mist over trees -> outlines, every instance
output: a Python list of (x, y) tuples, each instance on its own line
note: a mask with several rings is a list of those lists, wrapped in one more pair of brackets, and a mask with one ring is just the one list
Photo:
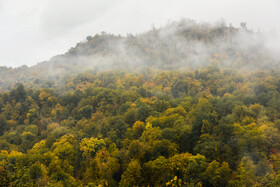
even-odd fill
[(222, 22), (214, 24), (204, 23), (197, 23), (194, 21), (184, 19), (178, 22), (172, 22), (161, 28), (156, 28), (138, 35), (127, 34), (127, 36), (117, 36), (103, 32), (95, 35), (86, 37), (85, 41), (79, 43), (64, 54), (53, 57), (48, 61), (42, 62), (30, 67), (24, 66), (16, 68), (0, 67), (0, 86), (2, 90), (13, 88), (18, 82), (22, 82), (27, 86), (35, 87), (44, 83), (44, 87), (54, 85), (61, 82), (65, 76), (74, 75), (81, 72), (88, 71), (121, 70), (140, 71), (146, 68), (152, 68), (164, 70), (186, 70), (212, 65), (223, 69), (228, 68), (240, 70), (253, 70), (274, 69), (279, 66), (279, 55), (275, 56), (267, 45), (267, 38), (261, 33), (252, 31), (246, 28), (246, 23), (241, 23), (240, 29), (229, 26)]
[(267, 47), (264, 36), (247, 29), (244, 22), (239, 29), (221, 23), (214, 25), (186, 20), (171, 23), (162, 28), (154, 28), (148, 32), (137, 35), (118, 36), (103, 33), (88, 37), (66, 53), (31, 67), (24, 66), (16, 68), (0, 67), (0, 171), (0, 186), (225, 186), (280, 186), (280, 72), (278, 58), (271, 53)]

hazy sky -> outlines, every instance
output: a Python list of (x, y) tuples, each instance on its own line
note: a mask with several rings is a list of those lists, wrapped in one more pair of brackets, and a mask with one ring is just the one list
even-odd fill
[(227, 23), (231, 23), (235, 26), (239, 26), (239, 22), (247, 22), (247, 27), (267, 32), (273, 30), (278, 32), (280, 29), (280, 0), (173, 0), (0, 0), (0, 66), (10, 66), (15, 67), (25, 64), (29, 66), (34, 65), (39, 62), (46, 60), (55, 55), (64, 53), (71, 47), (75, 46), (77, 42), (85, 40), (86, 36), (91, 35), (105, 31), (109, 33), (126, 35), (126, 33), (140, 33), (150, 29), (153, 24), (157, 27), (165, 25), (169, 21), (179, 20), (182, 18), (188, 18), (197, 20), (198, 22), (203, 21), (215, 22), (222, 19)]

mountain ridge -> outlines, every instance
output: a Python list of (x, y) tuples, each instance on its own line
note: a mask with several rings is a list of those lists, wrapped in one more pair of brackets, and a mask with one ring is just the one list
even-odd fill
[(103, 32), (94, 36), (88, 36), (84, 42), (77, 43), (75, 47), (70, 48), (66, 53), (52, 57), (50, 60), (42, 62), (30, 67), (24, 66), (16, 68), (0, 67), (0, 87), (3, 91), (13, 86), (20, 81), (24, 83), (41, 80), (45, 82), (50, 81), (57, 82), (67, 75), (75, 75), (84, 71), (93, 70), (99, 71), (108, 70), (121, 69), (133, 71), (149, 67), (157, 69), (190, 69), (202, 66), (207, 66), (212, 65), (224, 68), (243, 69), (272, 69), (279, 65), (270, 55), (264, 44), (264, 39), (262, 35), (247, 29), (245, 23), (242, 23), (240, 29), (220, 23), (215, 25), (207, 23), (197, 23), (191, 20), (182, 20), (177, 22), (173, 22), (161, 28), (153, 28), (148, 31), (138, 35), (127, 34), (127, 36), (114, 35)]

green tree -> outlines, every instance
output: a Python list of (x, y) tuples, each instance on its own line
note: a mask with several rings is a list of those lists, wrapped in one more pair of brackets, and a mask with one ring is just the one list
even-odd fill
[(122, 175), (120, 183), (120, 186), (126, 187), (133, 186), (141, 186), (142, 183), (144, 179), (143, 178), (141, 172), (141, 166), (138, 160), (131, 160), (126, 170)]
[(94, 158), (95, 154), (100, 150), (106, 146), (105, 141), (102, 139), (95, 138), (91, 137), (93, 138), (85, 138), (81, 141), (80, 146), (80, 150), (83, 152), (82, 155), (87, 158)]

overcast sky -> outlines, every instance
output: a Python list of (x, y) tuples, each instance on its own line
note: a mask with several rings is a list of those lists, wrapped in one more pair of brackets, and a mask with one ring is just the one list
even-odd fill
[(0, 0), (0, 66), (9, 66), (16, 67), (25, 64), (29, 66), (48, 59), (55, 55), (64, 53), (71, 47), (75, 46), (77, 42), (85, 40), (86, 36), (90, 35), (94, 35), (103, 31), (109, 33), (126, 35), (126, 33), (140, 33), (150, 29), (152, 25), (158, 26), (163, 26), (169, 21), (179, 20), (182, 18), (188, 18), (196, 20), (199, 22), (203, 21), (212, 22), (223, 20), (227, 23), (231, 23), (235, 26), (239, 26), (239, 22), (247, 22), (247, 27), (255, 30), (259, 30), (267, 32), (272, 31), (279, 31), (280, 27), (280, 0), (178, 0)]

